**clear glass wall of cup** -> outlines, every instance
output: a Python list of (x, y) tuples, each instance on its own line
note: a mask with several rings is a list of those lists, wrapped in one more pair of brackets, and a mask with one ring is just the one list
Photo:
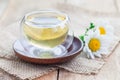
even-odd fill
[(21, 43), (24, 48), (26, 51), (28, 53), (33, 56), (37, 58), (52, 58), (59, 57), (65, 55), (68, 51), (68, 49), (72, 43), (73, 39), (73, 33), (70, 29), (70, 22), (68, 16), (64, 13), (58, 11), (46, 10), (42, 10), (40, 11), (36, 11), (26, 14), (23, 18), (21, 22), (21, 38)]

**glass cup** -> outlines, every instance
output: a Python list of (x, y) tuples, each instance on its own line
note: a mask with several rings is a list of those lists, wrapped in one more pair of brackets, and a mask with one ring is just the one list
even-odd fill
[(68, 49), (72, 43), (73, 39), (73, 33), (70, 28), (70, 22), (68, 16), (64, 13), (58, 11), (46, 10), (40, 10), (42, 11), (37, 11), (26, 14), (23, 18), (21, 22), (21, 30), (22, 34), (21, 37), (22, 37), (20, 42), (26, 51), (27, 52), (33, 56), (37, 58), (50, 58), (59, 57), (65, 55), (68, 51)]

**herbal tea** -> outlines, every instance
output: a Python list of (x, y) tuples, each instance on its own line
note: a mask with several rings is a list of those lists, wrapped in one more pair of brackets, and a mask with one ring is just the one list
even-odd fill
[[(54, 17), (49, 17), (45, 16), (47, 17), (35, 16), (34, 15), (32, 16), (27, 17), (28, 21), (29, 21), (35, 25), (28, 24), (30, 23), (25, 23), (21, 26), (23, 26), (23, 31), (25, 35), (25, 36), (27, 39), (31, 44), (40, 48), (52, 48), (64, 42), (68, 33), (68, 26), (67, 24), (61, 25), (60, 26), (56, 24), (59, 24), (63, 22), (65, 18), (64, 16), (60, 16), (56, 17), (52, 16)], [(41, 24), (42, 25), (37, 25), (37, 24)], [(53, 26), (50, 25), (55, 25)]]

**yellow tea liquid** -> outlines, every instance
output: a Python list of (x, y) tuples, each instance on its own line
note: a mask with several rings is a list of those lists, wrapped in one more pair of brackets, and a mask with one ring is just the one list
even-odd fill
[[(60, 26), (56, 25), (60, 23), (66, 18), (60, 16), (56, 17), (37, 17), (31, 16), (33, 17), (28, 17), (28, 18), (31, 22), (35, 24), (36, 25), (29, 25), (28, 23), (24, 23), (23, 26), (23, 31), (25, 35), (25, 36), (27, 39), (31, 44), (40, 48), (52, 48), (64, 42), (66, 38), (68, 31), (68, 26), (67, 24), (63, 25), (58, 25)], [(42, 25), (37, 25), (37, 24), (41, 24)], [(53, 25), (55, 26), (50, 26)]]

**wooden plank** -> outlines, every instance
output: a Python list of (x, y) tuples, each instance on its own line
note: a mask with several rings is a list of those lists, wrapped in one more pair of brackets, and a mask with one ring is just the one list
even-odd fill
[(43, 76), (39, 77), (33, 80), (57, 80), (57, 72), (58, 74), (57, 69), (56, 71), (50, 72), (50, 73)]
[(46, 0), (36, 0), (38, 1), (30, 0), (16, 0), (18, 1), (14, 0), (10, 0), (7, 8), (5, 12), (2, 16), (2, 19), (0, 21), (0, 25), (3, 25), (4, 27), (7, 26), (12, 23), (18, 21), (20, 21), (25, 14), (29, 12), (38, 10), (51, 9), (55, 9), (57, 4), (60, 2), (64, 2), (62, 0), (58, 1), (59, 0), (50, 0), (52, 1)]
[[(43, 76), (39, 77), (33, 80), (57, 80), (57, 72), (58, 74), (57, 70), (54, 71), (49, 73)], [(0, 68), (0, 80), (17, 80), (19, 79), (15, 77), (11, 75), (10, 75), (2, 70)]]
[(59, 75), (59, 79), (57, 80), (94, 80), (94, 77), (93, 76), (83, 75), (72, 73), (64, 70), (60, 70)]
[(0, 0), (0, 19), (2, 15), (3, 15), (6, 8), (9, 2), (8, 0)]

